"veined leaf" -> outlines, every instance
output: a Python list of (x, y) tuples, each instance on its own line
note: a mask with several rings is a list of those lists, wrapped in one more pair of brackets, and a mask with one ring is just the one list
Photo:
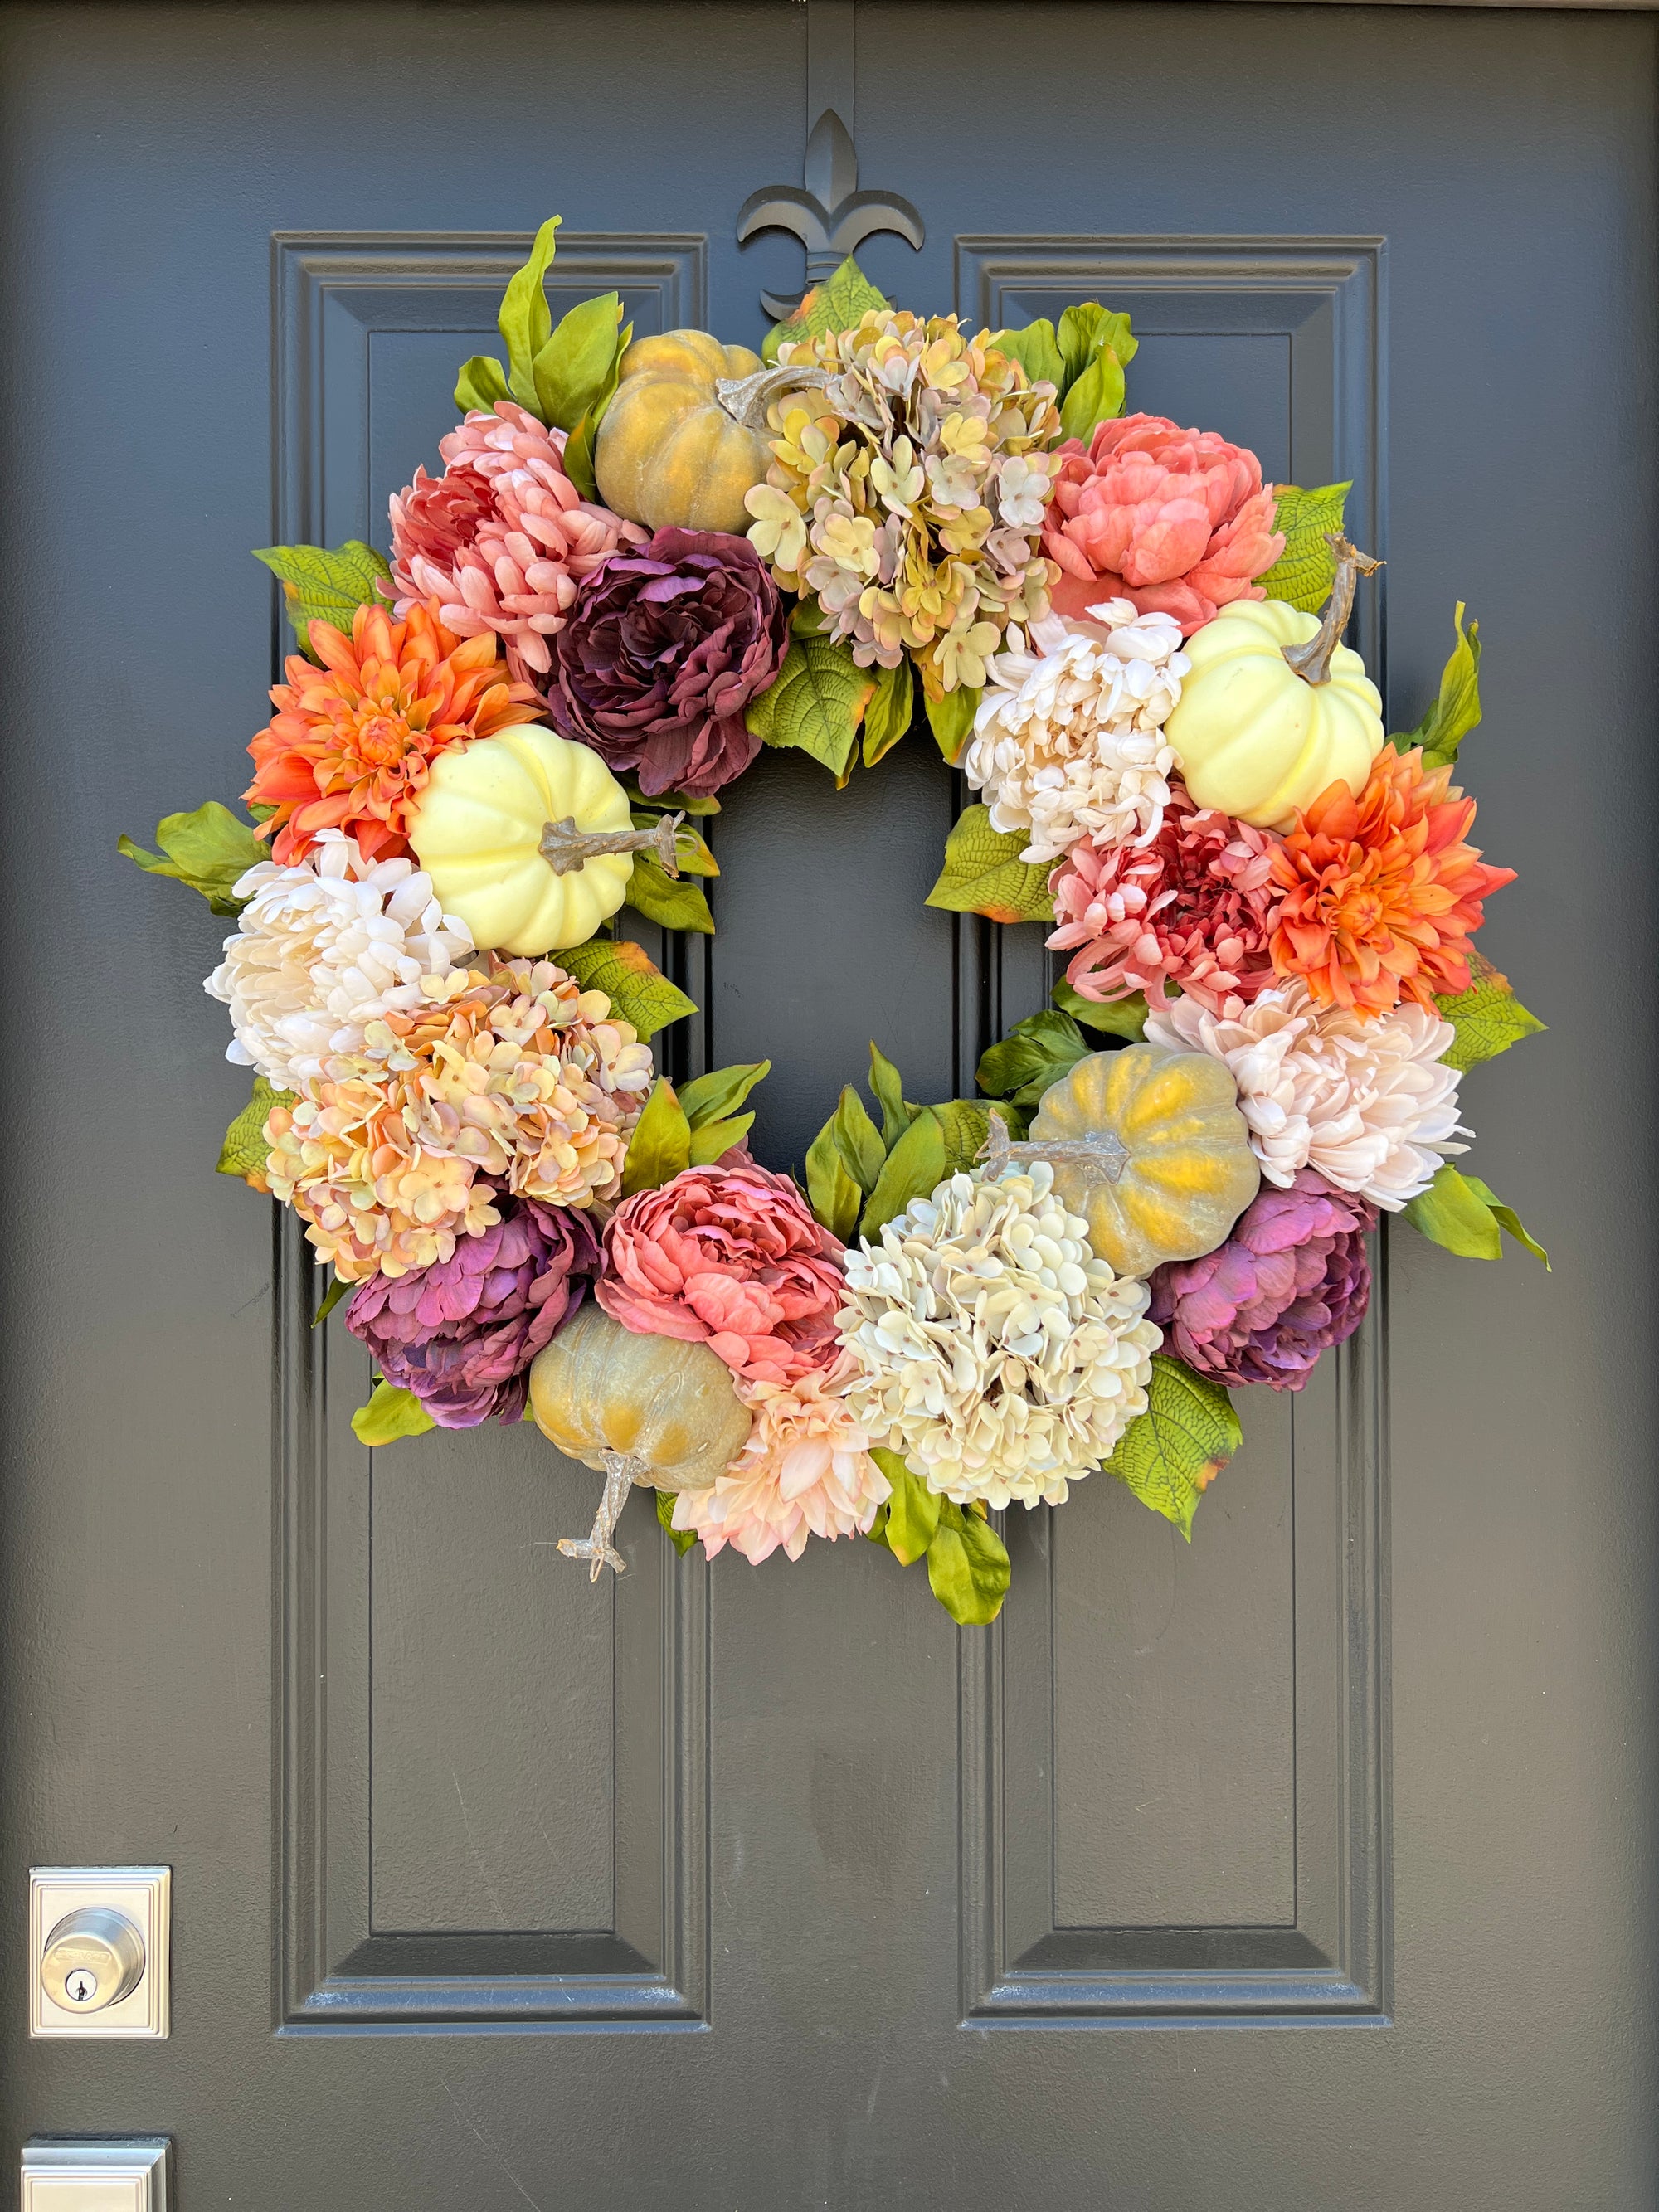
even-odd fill
[(477, 410), (493, 413), (500, 401), (512, 397), (501, 362), (493, 357), (473, 356), (464, 364), (459, 373), (454, 395), (456, 404), (465, 412)]
[(694, 1002), (658, 969), (641, 947), (629, 939), (596, 938), (579, 946), (561, 950), (552, 957), (585, 989), (605, 992), (617, 1015), (631, 1024), (641, 1039), (648, 1042), (661, 1028), (698, 1011)]
[(1055, 1008), (1037, 1013), (1016, 1024), (1000, 1042), (988, 1048), (979, 1062), (976, 1077), (980, 1088), (992, 1097), (1035, 1105), (1047, 1089), (1094, 1049), (1073, 1018)]
[(900, 1213), (916, 1198), (928, 1196), (950, 1171), (944, 1129), (933, 1109), (923, 1109), (891, 1148), (866, 1206), (860, 1226), (862, 1235), (874, 1241), (885, 1223)]
[(1310, 489), (1287, 483), (1276, 486), (1276, 527), (1285, 535), (1285, 549), (1279, 562), (1259, 580), (1268, 599), (1280, 600), (1309, 613), (1318, 613), (1328, 598), (1335, 572), (1335, 560), (1326, 540), (1327, 534), (1341, 532), (1346, 492), (1352, 488), (1351, 481)]
[(1006, 1547), (986, 1520), (942, 1499), (939, 1525), (927, 1553), (929, 1583), (934, 1596), (958, 1626), (988, 1626), (999, 1613), (1011, 1580), (1011, 1568)]
[(269, 1194), (267, 1175), (269, 1148), (263, 1135), (265, 1123), (273, 1108), (289, 1105), (295, 1094), (276, 1089), (263, 1076), (255, 1076), (250, 1102), (228, 1127), (215, 1171), (237, 1176), (262, 1194)]
[(989, 343), (1009, 358), (1020, 362), (1032, 384), (1045, 380), (1054, 385), (1058, 393), (1065, 381), (1065, 363), (1057, 339), (1054, 324), (1047, 318), (1039, 318), (1020, 329), (1005, 329), (994, 334)]
[(944, 1147), (946, 1175), (971, 1171), (988, 1136), (989, 1109), (979, 1101), (951, 1100), (927, 1109), (939, 1122)]
[(960, 687), (936, 700), (924, 690), (924, 700), (927, 720), (941, 753), (948, 763), (954, 766), (972, 732), (975, 714), (983, 695), (982, 689)]
[(1489, 1187), (1479, 1177), (1469, 1176), (1463, 1178), (1468, 1187), (1488, 1208), (1499, 1226), (1511, 1236), (1543, 1265), (1547, 1272), (1553, 1272), (1547, 1251), (1526, 1230), (1514, 1209), (1499, 1200)]
[(1081, 1024), (1134, 1042), (1144, 1041), (1148, 1008), (1144, 994), (1137, 992), (1121, 1000), (1103, 1004), (1085, 998), (1064, 977), (1055, 983), (1050, 994), (1055, 1007)]
[(1525, 1230), (1514, 1210), (1503, 1204), (1480, 1178), (1466, 1177), (1448, 1161), (1441, 1165), (1428, 1189), (1408, 1201), (1404, 1215), (1422, 1234), (1458, 1256), (1497, 1261), (1502, 1255), (1502, 1231), (1506, 1230), (1548, 1268), (1547, 1254)]
[(860, 727), (877, 687), (874, 673), (856, 665), (848, 647), (825, 637), (807, 637), (792, 641), (775, 682), (748, 706), (746, 726), (769, 747), (802, 749), (840, 779), (844, 779), (851, 763)]
[(657, 1489), (653, 1492), (658, 1520), (678, 1553), (683, 1558), (698, 1541), (695, 1530), (681, 1530), (674, 1526), (672, 1516), (677, 1493)]
[(621, 295), (615, 291), (592, 298), (570, 309), (539, 349), (532, 367), (540, 415), (550, 425), (569, 433), (599, 398), (617, 359), (622, 308)]
[(944, 870), (925, 902), (935, 908), (981, 914), (1002, 924), (1054, 920), (1054, 906), (1048, 890), (1049, 866), (1025, 863), (1019, 857), (1027, 840), (1019, 833), (999, 833), (991, 828), (988, 807), (975, 804), (966, 808), (947, 839)]
[(769, 331), (762, 347), (763, 358), (769, 365), (776, 362), (781, 343), (854, 328), (870, 308), (884, 309), (891, 303), (864, 276), (854, 258), (849, 255), (828, 280), (808, 289), (793, 314)]
[(738, 1109), (754, 1088), (770, 1073), (772, 1064), (769, 1059), (757, 1063), (736, 1064), (703, 1074), (688, 1082), (679, 1091), (680, 1103), (694, 1132)]
[(507, 380), (512, 397), (533, 414), (541, 414), (534, 369), (535, 359), (552, 333), (551, 314), (545, 291), (545, 275), (556, 252), (556, 233), (562, 219), (555, 215), (538, 230), (529, 258), (508, 282), (499, 310), (498, 326), (507, 349)]
[(386, 604), (375, 586), (390, 574), (389, 565), (371, 545), (352, 539), (334, 550), (305, 544), (255, 549), (253, 556), (271, 570), (282, 584), (285, 609), (302, 651), (317, 659), (310, 644), (309, 626), (313, 620), (322, 620), (349, 637), (356, 611), (363, 605)]
[(631, 1135), (624, 1158), (622, 1185), (623, 1196), (661, 1186), (690, 1164), (691, 1129), (672, 1084), (665, 1076), (659, 1076)]
[(179, 880), (206, 899), (213, 914), (228, 916), (239, 915), (245, 902), (234, 896), (234, 885), (251, 866), (270, 859), (270, 848), (257, 837), (252, 827), (216, 801), (209, 801), (193, 811), (167, 815), (158, 823), (155, 835), (162, 854), (151, 854), (124, 834), (118, 841), (117, 851), (149, 872)]
[(883, 1113), (882, 1140), (890, 1153), (898, 1139), (924, 1109), (903, 1098), (902, 1080), (896, 1068), (872, 1041), (870, 1044), (870, 1087)]
[(674, 930), (714, 934), (714, 924), (705, 895), (694, 881), (671, 878), (654, 858), (647, 853), (635, 853), (626, 894), (626, 902), (658, 925)]
[(375, 1385), (368, 1402), (352, 1413), (351, 1425), (359, 1442), (372, 1448), (427, 1432), (437, 1425), (415, 1394), (380, 1379)]
[(886, 1545), (901, 1564), (909, 1565), (925, 1556), (939, 1527), (942, 1498), (914, 1474), (900, 1455), (877, 1446), (871, 1454), (891, 1486), (884, 1530)]
[(1146, 1410), (1130, 1423), (1103, 1468), (1124, 1481), (1141, 1502), (1171, 1522), (1189, 1542), (1193, 1515), (1208, 1484), (1238, 1449), (1243, 1432), (1226, 1390), (1167, 1355), (1154, 1353)]
[(1520, 1003), (1507, 979), (1477, 950), (1468, 953), (1472, 987), (1464, 993), (1437, 997), (1435, 1003), (1443, 1018), (1453, 1024), (1456, 1036), (1442, 1057), (1443, 1063), (1464, 1071), (1499, 1054), (1526, 1036), (1544, 1032), (1547, 1026)]
[(1470, 621), (1466, 635), (1464, 624), (1465, 604), (1458, 602), (1454, 614), (1456, 641), (1442, 674), (1437, 698), (1414, 730), (1389, 740), (1401, 753), (1421, 744), (1425, 771), (1456, 762), (1462, 741), (1481, 720), (1478, 680), (1481, 652), (1478, 621)]
[(913, 715), (913, 680), (910, 663), (906, 658), (894, 669), (874, 669), (875, 687), (865, 710), (863, 727), (863, 757), (866, 767), (873, 767), (907, 734)]
[(693, 1127), (690, 1138), (690, 1165), (709, 1165), (718, 1160), (724, 1152), (744, 1141), (757, 1116), (752, 1111)]
[[(596, 502), (599, 497), (594, 466), (594, 451), (599, 428), (618, 387), (623, 359), (633, 338), (634, 325), (624, 325), (618, 334), (610, 369), (568, 438), (563, 456), (564, 469), (585, 500)], [(700, 811), (685, 801), (689, 811)], [(717, 802), (711, 802), (709, 811), (717, 811)]]

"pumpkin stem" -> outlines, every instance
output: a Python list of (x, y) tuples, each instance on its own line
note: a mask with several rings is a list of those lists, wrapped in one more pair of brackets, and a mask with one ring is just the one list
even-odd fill
[(744, 378), (716, 380), (715, 389), (720, 407), (741, 427), (754, 433), (767, 429), (767, 410), (772, 399), (790, 389), (821, 388), (829, 381), (826, 369), (804, 363), (767, 368)]
[(653, 852), (666, 875), (678, 878), (676, 834), (685, 817), (682, 812), (662, 817), (653, 830), (611, 832), (580, 832), (573, 817), (545, 824), (539, 844), (540, 854), (557, 876), (580, 870), (592, 857), (610, 854)]
[(639, 1456), (606, 1449), (602, 1455), (606, 1475), (605, 1488), (590, 1536), (585, 1540), (559, 1539), (557, 1548), (566, 1558), (591, 1559), (590, 1583), (597, 1583), (604, 1568), (608, 1565), (617, 1574), (625, 1571), (625, 1563), (611, 1544), (612, 1534), (634, 1483), (648, 1474), (647, 1462)]
[(990, 1110), (988, 1138), (975, 1156), (985, 1160), (988, 1176), (995, 1181), (1011, 1162), (1046, 1160), (1051, 1164), (1081, 1168), (1086, 1180), (1117, 1183), (1131, 1158), (1127, 1148), (1113, 1131), (1100, 1131), (1076, 1139), (1051, 1139), (1043, 1143), (1011, 1141), (1007, 1123), (994, 1106)]
[(1350, 618), (1358, 575), (1376, 573), (1384, 563), (1361, 552), (1340, 533), (1326, 533), (1326, 541), (1337, 558), (1332, 588), (1316, 635), (1304, 643), (1282, 648), (1283, 657), (1292, 669), (1311, 685), (1320, 686), (1330, 681), (1330, 663)]

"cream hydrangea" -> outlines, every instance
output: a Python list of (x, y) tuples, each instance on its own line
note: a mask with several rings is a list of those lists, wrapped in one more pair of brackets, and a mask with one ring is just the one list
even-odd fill
[(252, 1067), (281, 1091), (301, 1091), (322, 1076), (326, 1058), (357, 1053), (371, 1024), (392, 1012), (409, 1012), (439, 994), (423, 978), (447, 979), (474, 949), (466, 924), (442, 912), (428, 877), (409, 859), (364, 861), (356, 842), (337, 830), (323, 830), (312, 855), (302, 865), (257, 864), (237, 881), (234, 895), (247, 901), (236, 933), (224, 941), (224, 960), (205, 981), (204, 989), (229, 1006), (234, 1034), (226, 1058)]
[(901, 1454), (930, 1488), (961, 1504), (1059, 1503), (1111, 1452), (1127, 1423), (1143, 1410), (1160, 1330), (1145, 1318), (1149, 1294), (1145, 1282), (1119, 1276), (1091, 1250), (1086, 1224), (1054, 1196), (1051, 1165), (1036, 1160), (1026, 1170), (956, 1175), (884, 1227), (878, 1247), (864, 1241), (844, 1259), (850, 1300), (840, 1315), (842, 1339), (854, 1366), (848, 1405), (872, 1437)]
[(1179, 757), (1162, 734), (1188, 666), (1179, 625), (1164, 614), (1138, 615), (1130, 601), (1117, 598), (1091, 607), (1089, 621), (1047, 617), (1030, 624), (1028, 635), (1011, 628), (1009, 648), (993, 660), (963, 768), (969, 783), (984, 793), (993, 829), (1027, 835), (1023, 860), (1033, 863), (1059, 859), (1085, 836), (1098, 845), (1145, 844), (1158, 834)]
[(1382, 1016), (1363, 1017), (1350, 1009), (1316, 1007), (1299, 976), (1263, 991), (1249, 1006), (1231, 996), (1217, 1012), (1185, 996), (1148, 1012), (1147, 1040), (1175, 1049), (1201, 1050), (1225, 1062), (1238, 1085), (1239, 1102), (1265, 1178), (1279, 1188), (1290, 1188), (1298, 1169), (1310, 1166), (1338, 1188), (1357, 1193), (1385, 1210), (1398, 1211), (1430, 1184), (1443, 1158), (1468, 1149), (1455, 1139), (1473, 1133), (1458, 1122), (1459, 1071), (1441, 1062), (1455, 1031), (1431, 1010), (1407, 1001)]

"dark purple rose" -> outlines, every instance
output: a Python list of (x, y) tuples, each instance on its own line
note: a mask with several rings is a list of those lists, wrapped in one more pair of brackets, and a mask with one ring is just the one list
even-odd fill
[(1164, 1265), (1152, 1275), (1149, 1317), (1165, 1329), (1169, 1349), (1196, 1370), (1228, 1386), (1264, 1382), (1279, 1390), (1300, 1389), (1322, 1349), (1342, 1343), (1357, 1328), (1366, 1310), (1371, 1282), (1364, 1237), (1376, 1221), (1375, 1209), (1362, 1199), (1334, 1188), (1314, 1170), (1304, 1169), (1288, 1190), (1264, 1185), (1220, 1248), (1200, 1259)]
[(577, 1308), (599, 1263), (599, 1240), (586, 1212), (503, 1195), (496, 1200), (503, 1218), (476, 1236), (459, 1237), (450, 1259), (396, 1278), (377, 1276), (360, 1285), (345, 1308), (346, 1326), (369, 1347), (387, 1382), (413, 1392), (437, 1425), (468, 1428), (493, 1417), (507, 1424), (521, 1419), (527, 1395), (526, 1371), (532, 1359)]
[(745, 538), (672, 528), (658, 531), (647, 545), (614, 554), (583, 580), (556, 645), (548, 708), (557, 728), (595, 750), (614, 770), (635, 770), (642, 793), (708, 796), (748, 768), (760, 744), (744, 726), (744, 709), (773, 682), (788, 647), (787, 610), (765, 565)]

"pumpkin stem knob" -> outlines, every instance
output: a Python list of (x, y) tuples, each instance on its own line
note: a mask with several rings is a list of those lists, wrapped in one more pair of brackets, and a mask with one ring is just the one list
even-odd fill
[(572, 817), (545, 824), (539, 844), (540, 854), (557, 876), (580, 870), (589, 860), (600, 854), (644, 852), (653, 852), (665, 872), (672, 878), (678, 876), (676, 836), (685, 817), (682, 812), (662, 817), (653, 830), (611, 832), (580, 832)]
[(625, 1571), (625, 1562), (615, 1549), (611, 1539), (635, 1481), (643, 1478), (648, 1471), (647, 1462), (638, 1456), (607, 1449), (603, 1454), (605, 1473), (605, 1488), (590, 1535), (586, 1540), (560, 1539), (556, 1548), (567, 1558), (591, 1560), (590, 1583), (597, 1583), (605, 1566), (617, 1573)]
[(1121, 1177), (1131, 1154), (1115, 1133), (1107, 1130), (1094, 1132), (1081, 1139), (1048, 1140), (1042, 1143), (1011, 1141), (1006, 1122), (994, 1107), (990, 1110), (988, 1138), (975, 1156), (985, 1160), (988, 1174), (994, 1181), (1011, 1162), (1046, 1160), (1052, 1165), (1076, 1166), (1081, 1170), (1085, 1180), (1116, 1183)]
[(767, 410), (773, 398), (791, 389), (821, 388), (828, 382), (828, 372), (821, 368), (805, 363), (766, 368), (744, 378), (716, 380), (715, 391), (720, 407), (741, 427), (754, 433), (768, 428)]
[(1358, 575), (1376, 573), (1384, 563), (1361, 552), (1340, 533), (1326, 533), (1326, 541), (1337, 558), (1333, 586), (1316, 635), (1304, 643), (1284, 647), (1282, 656), (1293, 670), (1311, 685), (1322, 685), (1330, 680), (1330, 662), (1349, 621)]

